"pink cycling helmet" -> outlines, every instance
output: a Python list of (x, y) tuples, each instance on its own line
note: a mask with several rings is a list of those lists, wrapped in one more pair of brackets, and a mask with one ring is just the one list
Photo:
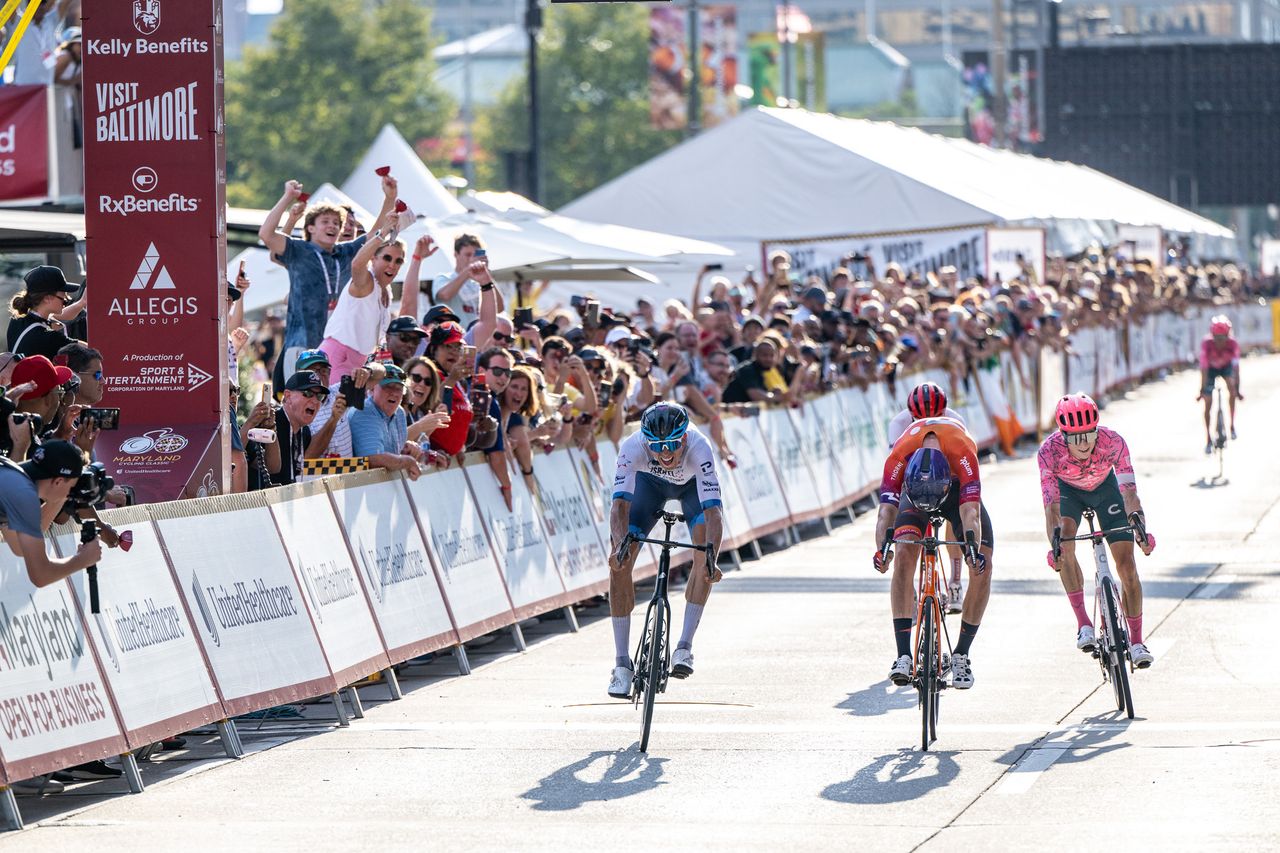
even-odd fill
[(1229, 319), (1226, 315), (1220, 314), (1211, 318), (1210, 333), (1213, 335), (1230, 335), (1232, 331), (1232, 325)]
[(1067, 394), (1058, 401), (1055, 414), (1056, 422), (1063, 433), (1070, 434), (1089, 432), (1097, 427), (1099, 420), (1098, 407), (1092, 398), (1083, 393)]

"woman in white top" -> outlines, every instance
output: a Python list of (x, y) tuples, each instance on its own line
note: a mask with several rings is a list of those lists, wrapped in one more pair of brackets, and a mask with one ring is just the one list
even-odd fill
[(392, 319), (391, 300), (391, 285), (405, 260), (406, 250), (403, 241), (385, 242), (381, 239), (384, 233), (391, 233), (395, 226), (396, 215), (393, 211), (378, 230), (373, 231), (352, 261), (352, 279), (340, 295), (337, 305), (327, 321), (324, 339), (318, 348), (329, 357), (334, 380), (350, 374), (365, 364), (368, 354), (375, 351)]

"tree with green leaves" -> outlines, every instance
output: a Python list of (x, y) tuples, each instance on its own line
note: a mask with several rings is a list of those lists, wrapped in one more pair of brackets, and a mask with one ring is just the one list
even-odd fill
[[(678, 131), (657, 131), (650, 126), (648, 84), (648, 6), (627, 3), (555, 4), (546, 9), (538, 57), (544, 207), (556, 208), (670, 148), (682, 139)], [(478, 115), (475, 132), (478, 147), (486, 154), (476, 170), (481, 186), (506, 186), (501, 152), (528, 150), (527, 80), (522, 75), (509, 86), (495, 107)]]
[(414, 0), (308, 0), (290, 3), (273, 25), (266, 48), (247, 47), (243, 60), (227, 66), (226, 111), (228, 202), (233, 205), (271, 207), (285, 179), (295, 178), (311, 189), (326, 181), (342, 182), (384, 124), (392, 121), (410, 141), (439, 134), (456, 110), (445, 94), (432, 84), (430, 13)]

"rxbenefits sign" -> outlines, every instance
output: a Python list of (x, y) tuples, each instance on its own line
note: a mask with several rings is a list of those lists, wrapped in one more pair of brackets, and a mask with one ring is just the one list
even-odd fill
[[(83, 65), (86, 230), (88, 234), (87, 281), (91, 283), (93, 344), (104, 352), (107, 405), (122, 408), (118, 474), (144, 473), (134, 462), (145, 462), (145, 473), (165, 481), (148, 498), (159, 500), (177, 498), (191, 479), (220, 481), (221, 459), (197, 467), (217, 432), (223, 407), (226, 349), (224, 321), (225, 203), (221, 102), (221, 2), (185, 0), (84, 0)], [(161, 428), (191, 440), (169, 453), (136, 452), (142, 441)]]

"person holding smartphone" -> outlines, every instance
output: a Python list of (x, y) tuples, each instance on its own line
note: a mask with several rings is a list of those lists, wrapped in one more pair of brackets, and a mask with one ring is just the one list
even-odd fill
[[(461, 234), (454, 240), (455, 270), (453, 274), (445, 273), (436, 276), (428, 295), (432, 303), (446, 305), (460, 318), (461, 325), (465, 328), (480, 317), (481, 289), (483, 285), (493, 283), (488, 271), (487, 253), (478, 237), (470, 234)], [(497, 313), (504, 311), (504, 305), (501, 295), (497, 295)], [(477, 267), (476, 261), (482, 262), (484, 267)]]
[(462, 453), (465, 448), (473, 416), (469, 398), (469, 385), (466, 380), (474, 371), (474, 356), (464, 357), (464, 332), (456, 322), (446, 321), (437, 325), (429, 337), (426, 356), (439, 367), (442, 380), (442, 400), (450, 415), (449, 425), (434, 431), (430, 437), (431, 448), (452, 456)]

